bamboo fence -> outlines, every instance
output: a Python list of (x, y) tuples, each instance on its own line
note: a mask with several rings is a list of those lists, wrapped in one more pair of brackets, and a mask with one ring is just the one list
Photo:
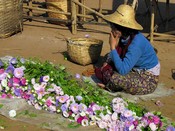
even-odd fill
[[(104, 23), (102, 20), (103, 16), (102, 11), (103, 13), (103, 6), (102, 0), (99, 0), (99, 7), (98, 11), (95, 10), (86, 6), (85, 4), (85, 0), (70, 0), (71, 3), (70, 12), (66, 12), (55, 10), (48, 9), (36, 7), (33, 6), (33, 0), (28, 0), (27, 5), (25, 5), (22, 7), (28, 10), (28, 16), (25, 17), (31, 20), (35, 18), (37, 18), (32, 14), (34, 14), (33, 11), (36, 10), (45, 12), (49, 12), (56, 13), (68, 16), (70, 17), (70, 19), (64, 20), (60, 19), (56, 19), (47, 17), (43, 18), (44, 19), (48, 20), (63, 21), (71, 24), (71, 28), (72, 34), (76, 34), (77, 32), (77, 23), (80, 22), (79, 20), (83, 23), (83, 22), (88, 23), (86, 20), (87, 19), (93, 19), (95, 18), (91, 15), (86, 14), (86, 11), (89, 11), (95, 14), (98, 18), (98, 19), (97, 23), (100, 24)], [(147, 1), (151, 2), (151, 18), (150, 22), (151, 24), (150, 28), (150, 32), (147, 38), (149, 38), (152, 43), (154, 41), (154, 37), (155, 35), (155, 40), (161, 40), (165, 37), (167, 37), (167, 34), (165, 33), (156, 33), (155, 30), (156, 29), (155, 22), (155, 7), (158, 6), (156, 3), (158, 0), (154, 0), (148, 1), (150, 0), (145, 0), (145, 2)], [(166, 0), (166, 14), (167, 14), (169, 14), (169, 0)], [(133, 8), (136, 8), (137, 3), (138, 5), (138, 0), (133, 0), (132, 5)], [(168, 34), (169, 40), (173, 40), (173, 42), (175, 38), (174, 34)], [(167, 15), (166, 22), (166, 28), (168, 28), (168, 15)], [(128, 0), (124, 0), (124, 4), (127, 4)], [(79, 19), (78, 19), (79, 16), (80, 19)]]

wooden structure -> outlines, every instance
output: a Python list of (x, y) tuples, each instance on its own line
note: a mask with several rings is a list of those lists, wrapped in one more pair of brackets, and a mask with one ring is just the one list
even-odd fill
[[(23, 8), (28, 9), (28, 18), (31, 20), (36, 17), (33, 16), (33, 10), (36, 10), (46, 12), (52, 12), (66, 15), (70, 15), (70, 19), (67, 20), (67, 22), (69, 22), (71, 24), (72, 34), (76, 34), (77, 32), (77, 22), (80, 22), (77, 20), (82, 20), (82, 22), (85, 22), (87, 18), (88, 19), (93, 19), (95, 18), (91, 15), (87, 15), (86, 13), (86, 9), (87, 10), (93, 13), (98, 17), (98, 21), (97, 22), (98, 24), (102, 23), (103, 14), (102, 13), (102, 0), (99, 0), (99, 7), (98, 11), (94, 10), (90, 8), (85, 5), (85, 0), (70, 0), (71, 2), (71, 8), (70, 12), (57, 11), (53, 10), (46, 9), (42, 8), (34, 7), (32, 3), (33, 3), (33, 0), (28, 0), (27, 5), (24, 5)], [(151, 23), (150, 30), (149, 38), (152, 43), (155, 40), (163, 40), (167, 39), (175, 41), (175, 36), (171, 34), (175, 33), (175, 32), (157, 33), (156, 34), (155, 29), (158, 27), (156, 26), (155, 25), (155, 9), (157, 5), (158, 0), (145, 0), (145, 2), (147, 1), (151, 2), (151, 18), (150, 25)], [(167, 19), (166, 17), (167, 22), (166, 26), (168, 27), (168, 22), (169, 6), (170, 0), (166, 0), (166, 9)], [(136, 9), (136, 8), (138, 5), (138, 0), (133, 0), (132, 5), (132, 7)], [(124, 4), (128, 4), (128, 0), (124, 0)], [(49, 20), (52, 18), (45, 18), (43, 19)], [(59, 21), (63, 21), (61, 20), (55, 19), (55, 20)], [(79, 16), (82, 19), (78, 19)], [(79, 10), (80, 8), (80, 11), (76, 11)]]
[[(158, 0), (152, 0), (151, 5), (151, 19), (150, 34), (150, 42), (153, 42), (155, 40), (164, 40), (171, 41), (175, 41), (175, 36), (172, 34), (175, 34), (175, 31), (162, 33), (156, 33), (155, 30), (157, 27), (156, 25), (155, 27), (155, 9), (158, 5), (157, 6)], [(169, 8), (170, 0), (166, 0), (166, 27), (165, 27), (167, 30), (168, 26), (168, 19), (169, 19), (168, 17), (170, 12), (169, 11), (170, 9)]]

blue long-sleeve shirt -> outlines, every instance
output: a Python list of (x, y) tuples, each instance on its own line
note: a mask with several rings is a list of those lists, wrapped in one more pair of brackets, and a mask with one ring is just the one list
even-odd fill
[(127, 53), (126, 53), (124, 58), (122, 60), (119, 56), (116, 50), (115, 49), (110, 52), (110, 57), (114, 64), (116, 69), (120, 75), (125, 75), (130, 72), (133, 68), (140, 69), (150, 69), (157, 65), (159, 61), (155, 51), (154, 50), (154, 49), (150, 42), (144, 37), (142, 33), (137, 33), (128, 48)]

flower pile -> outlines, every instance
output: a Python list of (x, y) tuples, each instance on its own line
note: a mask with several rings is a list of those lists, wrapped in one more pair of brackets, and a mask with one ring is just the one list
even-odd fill
[[(105, 129), (111, 131), (115, 131), (119, 130), (130, 131), (128, 130), (136, 131), (149, 130), (153, 131), (160, 130), (164, 128), (161, 114), (157, 115), (149, 112), (144, 113), (142, 116), (138, 116), (134, 110), (129, 109), (128, 102), (118, 97), (113, 99), (112, 102), (104, 96), (102, 100), (99, 95), (100, 91), (91, 87), (91, 85), (85, 86), (77, 80), (72, 79), (69, 74), (63, 75), (65, 69), (64, 66), (54, 67), (53, 64), (46, 63), (47, 66), (43, 66), (39, 61), (39, 63), (28, 60), (26, 61), (21, 58), (12, 58), (8, 62), (4, 62), (0, 61), (0, 92), (1, 98), (12, 98), (16, 97), (25, 99), (29, 104), (34, 106), (38, 110), (44, 109), (54, 113), (62, 113), (63, 116), (67, 118), (73, 122), (77, 122), (83, 126), (94, 125), (98, 125), (101, 129)], [(76, 73), (76, 79), (80, 79), (82, 77)], [(171, 129), (175, 129), (173, 126), (167, 127), (167, 131)], [(12, 111), (12, 117), (17, 116)], [(87, 89), (90, 90), (88, 93)], [(57, 69), (53, 71), (52, 69)]]

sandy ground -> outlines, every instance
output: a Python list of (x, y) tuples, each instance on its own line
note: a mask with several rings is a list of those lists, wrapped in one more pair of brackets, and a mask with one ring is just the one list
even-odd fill
[[(83, 37), (88, 34), (91, 37), (103, 40), (104, 42), (102, 51), (98, 63), (103, 56), (109, 51), (108, 40), (108, 33), (111, 29), (107, 26), (93, 25), (84, 25), (84, 29), (79, 29), (77, 35), (72, 35), (70, 31), (67, 27), (49, 24), (34, 21), (32, 22), (24, 22), (24, 29), (22, 33), (17, 34), (5, 39), (0, 39), (0, 58), (7, 55), (14, 56), (20, 56), (25, 58), (29, 58), (36, 57), (43, 61), (48, 60), (56, 64), (62, 64), (66, 66), (68, 71), (73, 74), (78, 73), (82, 74), (82, 71), (92, 68), (93, 64), (88, 65), (86, 66), (82, 66), (69, 61), (70, 60), (64, 60), (64, 56), (63, 53), (67, 51), (67, 43), (63, 38), (63, 34), (66, 38), (77, 37)], [(172, 76), (172, 70), (175, 69), (175, 62), (174, 53), (175, 47), (174, 43), (166, 42), (154, 41), (153, 45), (158, 51), (158, 56), (161, 64), (161, 68), (160, 83), (163, 83), (166, 88), (175, 89), (175, 81)], [(139, 103), (145, 106), (152, 111), (161, 111), (163, 115), (168, 117), (174, 121), (175, 121), (175, 95), (154, 99), (147, 101), (143, 101)], [(160, 107), (154, 103), (159, 99), (164, 105)], [(38, 127), (32, 126), (33, 129), (39, 130)], [(18, 126), (13, 126), (15, 127), (19, 129)], [(22, 125), (24, 123), (18, 122)], [(13, 121), (11, 124), (13, 125)], [(144, 35), (147, 36), (147, 34)], [(29, 126), (31, 125), (26, 125)]]
[[(99, 60), (96, 64), (100, 63), (101, 58), (109, 51), (108, 40), (108, 34), (110, 30), (109, 26), (95, 25), (83, 25), (83, 28), (79, 29), (76, 35), (72, 35), (68, 27), (66, 27), (35, 21), (30, 22), (26, 21), (24, 24), (24, 28), (23, 32), (4, 39), (0, 39), (0, 57), (3, 57), (7, 55), (14, 56), (20, 56), (26, 58), (31, 58), (36, 57), (43, 61), (48, 60), (56, 64), (62, 64), (66, 66), (67, 70), (73, 74), (78, 73), (82, 73), (83, 71), (93, 67), (93, 64), (88, 65), (84, 66), (79, 65), (64, 59), (64, 54), (67, 50), (67, 45), (64, 37), (68, 38), (75, 37), (83, 37), (88, 34), (91, 37), (103, 40), (104, 41), (102, 51)], [(164, 42), (156, 41), (152, 43), (154, 47), (158, 50), (158, 55), (160, 62), (161, 66), (160, 83), (164, 84), (165, 88), (171, 89), (175, 90), (175, 57), (174, 59), (175, 51), (175, 44), (170, 42)], [(175, 94), (173, 95), (159, 98), (146, 101), (142, 101), (139, 103), (145, 106), (152, 111), (160, 111), (163, 115), (168, 117), (173, 121), (175, 121)], [(35, 126), (17, 121), (13, 121), (6, 118), (0, 115), (0, 126), (4, 124), (7, 128), (5, 129), (11, 131), (22, 130), (29, 131), (31, 130), (36, 131), (45, 130)], [(154, 103), (159, 100), (163, 104), (162, 106), (158, 106)], [(143, 32), (145, 36), (149, 35)], [(148, 26), (147, 23), (143, 26)], [(174, 71), (174, 75), (173, 74)], [(174, 80), (173, 77), (174, 76)]]

